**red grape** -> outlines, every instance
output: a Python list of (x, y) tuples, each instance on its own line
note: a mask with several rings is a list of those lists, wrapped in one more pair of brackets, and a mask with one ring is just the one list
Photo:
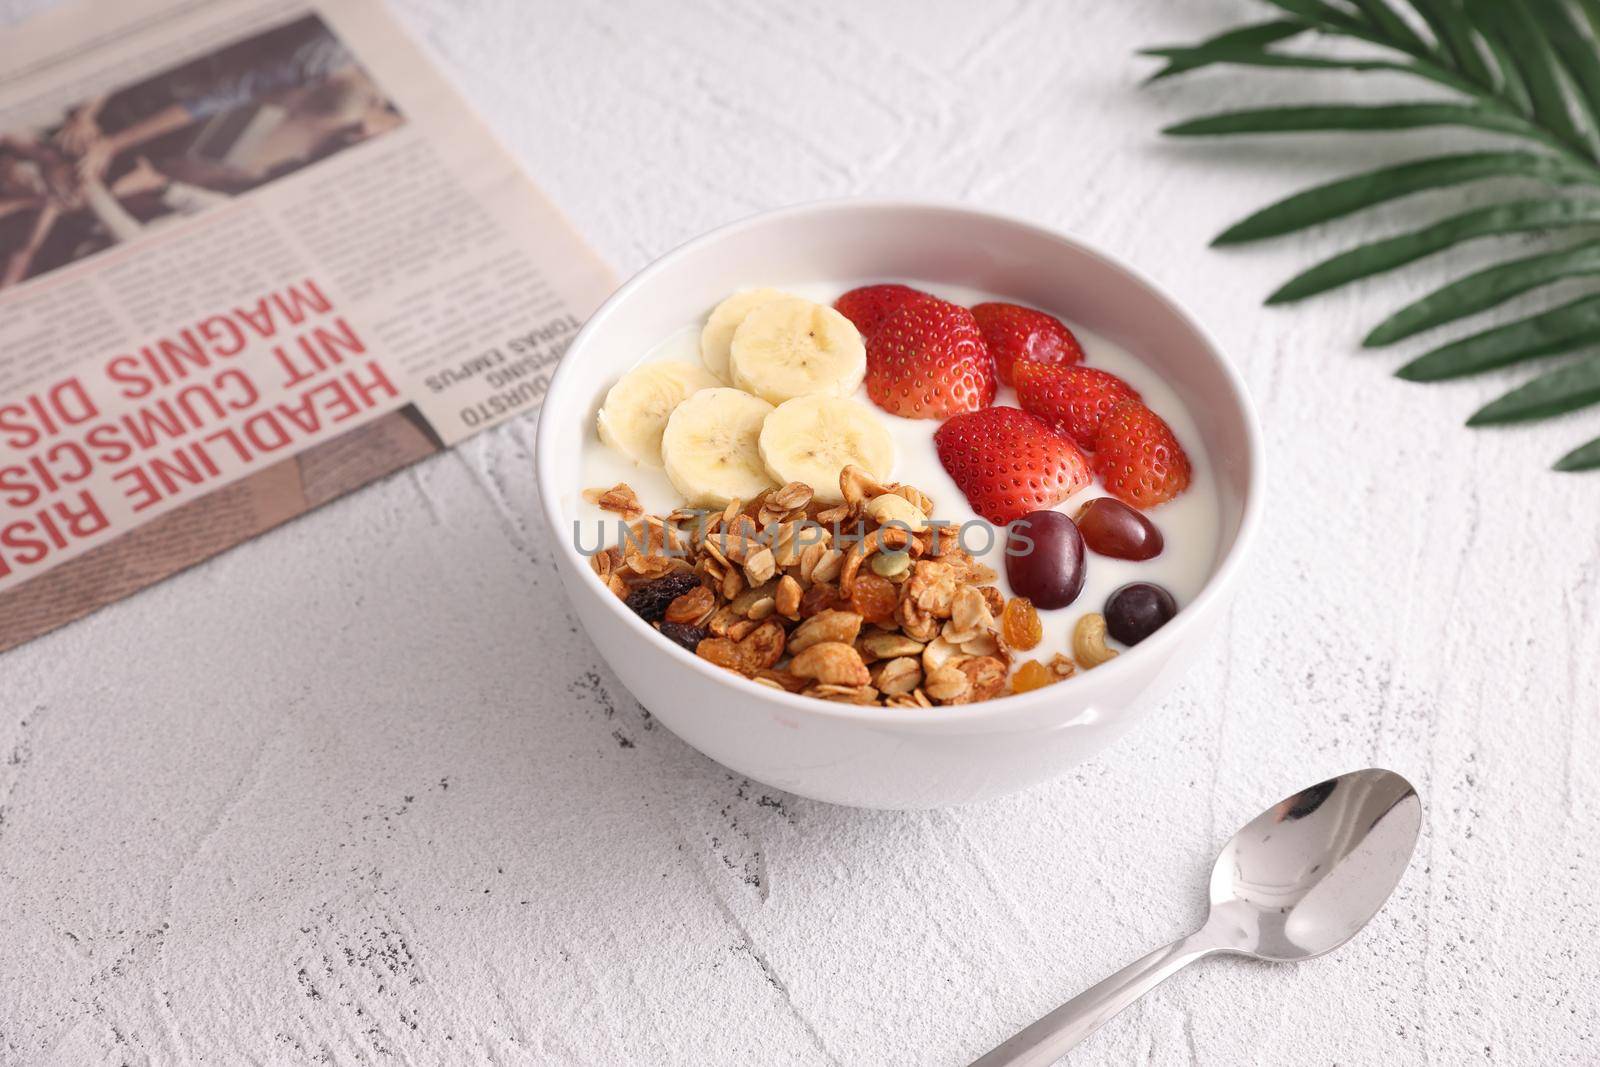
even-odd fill
[(1080, 594), (1086, 578), (1086, 552), (1084, 540), (1077, 527), (1067, 515), (1058, 511), (1042, 510), (1028, 513), (1009, 526), (1006, 550), (1006, 572), (1014, 593), (1028, 598), (1037, 609), (1056, 609), (1070, 605)]
[(1160, 554), (1164, 546), (1163, 536), (1153, 522), (1141, 512), (1111, 497), (1102, 497), (1090, 501), (1079, 513), (1076, 522), (1088, 547), (1098, 554), (1120, 559), (1140, 561), (1151, 559)]

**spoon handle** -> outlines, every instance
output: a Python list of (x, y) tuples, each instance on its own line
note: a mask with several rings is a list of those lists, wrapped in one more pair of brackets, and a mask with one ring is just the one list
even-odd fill
[(1100, 1027), (1105, 1022), (1185, 965), (1218, 949), (1217, 943), (1204, 930), (1149, 953), (1078, 995), (971, 1063), (970, 1067), (1046, 1067)]

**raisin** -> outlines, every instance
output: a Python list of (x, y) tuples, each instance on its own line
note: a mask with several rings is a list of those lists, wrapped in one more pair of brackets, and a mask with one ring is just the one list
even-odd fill
[(691, 573), (675, 573), (646, 583), (633, 590), (625, 600), (626, 606), (648, 622), (660, 621), (673, 600), (700, 585), (700, 577)]
[(1023, 663), (1016, 671), (1011, 681), (1013, 693), (1023, 693), (1055, 683), (1058, 679), (1054, 672), (1037, 661), (1030, 660)]
[(692, 653), (696, 652), (699, 642), (711, 635), (710, 631), (704, 627), (680, 623), (662, 622), (659, 628), (663, 636)]
[(1042, 637), (1042, 624), (1030, 600), (1024, 597), (1016, 597), (1008, 602), (1001, 613), (1002, 635), (1008, 647), (1018, 650), (1028, 650), (1037, 646)]
[(825, 582), (815, 583), (805, 591), (800, 601), (799, 614), (801, 618), (809, 618), (828, 610), (838, 607), (843, 601), (836, 585)]
[(850, 596), (850, 602), (855, 612), (871, 623), (883, 624), (893, 620), (899, 599), (899, 593), (896, 585), (873, 573), (857, 574)]

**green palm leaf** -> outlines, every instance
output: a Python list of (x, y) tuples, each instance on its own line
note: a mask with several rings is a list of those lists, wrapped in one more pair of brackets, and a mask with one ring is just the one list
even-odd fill
[(1596, 439), (1566, 454), (1553, 465), (1556, 470), (1573, 472), (1600, 469), (1600, 439)]
[(1492, 34), (1484, 34), (1483, 43), (1492, 60), (1497, 73), (1496, 82), (1499, 94), (1521, 113), (1531, 116), (1533, 112), (1532, 103), (1525, 84), (1518, 74), (1516, 62), (1502, 38)]
[(1286, 234), (1412, 194), (1499, 177), (1525, 177), (1561, 184), (1590, 180), (1575, 165), (1558, 158), (1532, 152), (1513, 151), (1464, 153), (1418, 160), (1346, 178), (1293, 195), (1254, 214), (1226, 230), (1213, 241), (1214, 245), (1234, 244)]
[(1479, 426), (1544, 418), (1568, 412), (1600, 402), (1600, 356), (1592, 356), (1536, 378), (1478, 410), (1468, 419), (1468, 425)]
[(1221, 113), (1190, 120), (1164, 128), (1162, 132), (1174, 136), (1209, 136), (1296, 132), (1401, 130), (1450, 125), (1477, 128), (1521, 136), (1560, 146), (1548, 133), (1524, 119), (1492, 105), (1420, 102), (1376, 106), (1323, 105), (1265, 108)]
[[(1223, 49), (1263, 47), (1290, 38), (1305, 32), (1308, 28), (1304, 23), (1291, 20), (1273, 20), (1247, 26), (1215, 36), (1202, 43), (1200, 48), (1219, 48)], [(1147, 80), (1153, 82), (1211, 65), (1207, 60), (1183, 60), (1173, 59), (1162, 69)]]
[(1291, 15), (1312, 25), (1327, 29), (1339, 30), (1358, 27), (1359, 23), (1351, 15), (1325, 0), (1267, 0), (1267, 2)]
[(1300, 54), (1275, 52), (1258, 48), (1229, 45), (1222, 46), (1162, 47), (1142, 50), (1139, 54), (1189, 64), (1194, 67), (1220, 64), (1329, 71), (1398, 73), (1422, 77), (1461, 91), (1472, 91), (1475, 87), (1447, 69), (1419, 61), (1401, 62), (1382, 60), (1336, 59)]
[(1267, 304), (1279, 304), (1303, 299), (1373, 275), (1392, 270), (1473, 239), (1600, 223), (1600, 199), (1523, 200), (1464, 212), (1421, 229), (1357, 247), (1326, 260), (1291, 279), (1267, 298)]
[[(1600, 0), (1265, 0), (1286, 17), (1245, 26), (1194, 45), (1151, 50), (1167, 61), (1160, 78), (1215, 64), (1308, 72), (1387, 73), (1417, 78), (1449, 91), (1445, 98), (1371, 103), (1340, 102), (1225, 111), (1174, 123), (1163, 132), (1178, 138), (1325, 132), (1372, 133), (1447, 126), (1514, 137), (1524, 142), (1522, 149), (1457, 151), (1348, 176), (1288, 196), (1222, 231), (1213, 244), (1228, 245), (1287, 235), (1404, 198), (1502, 179), (1530, 181), (1545, 187), (1544, 195), (1495, 196), (1493, 203), (1454, 212), (1431, 224), (1359, 245), (1306, 269), (1267, 297), (1270, 305), (1300, 300), (1487, 238), (1528, 232), (1542, 247), (1464, 276), (1391, 315), (1370, 332), (1363, 343), (1377, 348), (1494, 308), (1514, 297), (1565, 280), (1600, 277), (1600, 236), (1588, 235), (1567, 248), (1545, 245), (1546, 235), (1600, 224)], [(1459, 377), (1600, 345), (1600, 284), (1558, 307), (1445, 341), (1399, 368), (1398, 377), (1419, 382)], [(1600, 401), (1600, 356), (1595, 354), (1534, 378), (1471, 416), (1471, 425), (1544, 418)], [(1330, 55), (1319, 51), (1316, 38), (1301, 51), (1279, 51), (1275, 46), (1308, 30), (1357, 45)], [(1556, 462), (1560, 470), (1600, 469), (1600, 440), (1575, 448)]]
[(1485, 61), (1470, 26), (1461, 18), (1459, 0), (1411, 0), (1411, 4), (1428, 26), (1437, 41), (1444, 46), (1454, 67), (1467, 79), (1484, 88), (1492, 89), (1496, 83), (1494, 75)]
[(1532, 11), (1544, 29), (1547, 38), (1574, 84), (1576, 99), (1588, 118), (1592, 130), (1600, 133), (1600, 58), (1593, 48), (1587, 46), (1577, 23), (1560, 0), (1533, 0)]
[(1468, 0), (1469, 5), (1495, 40), (1503, 44), (1511, 68), (1524, 87), (1535, 118), (1563, 139), (1582, 145), (1582, 137), (1572, 120), (1557, 72), (1551, 47), (1530, 15), (1526, 5), (1504, 0)]
[(1600, 241), (1556, 252), (1540, 254), (1482, 270), (1450, 284), (1401, 309), (1370, 332), (1363, 342), (1368, 347), (1381, 347), (1428, 329), (1489, 309), (1528, 291), (1566, 278), (1600, 274)]
[(1551, 310), (1444, 345), (1404, 365), (1396, 372), (1399, 377), (1413, 381), (1436, 381), (1459, 377), (1540, 357), (1569, 351), (1600, 340), (1600, 295), (1591, 295)]
[(1354, 0), (1357, 6), (1365, 16), (1367, 22), (1387, 38), (1419, 55), (1428, 55), (1431, 51), (1429, 45), (1398, 15), (1388, 5), (1384, 0)]

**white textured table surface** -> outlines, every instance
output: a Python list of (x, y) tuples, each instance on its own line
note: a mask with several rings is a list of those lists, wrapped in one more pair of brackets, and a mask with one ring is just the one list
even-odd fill
[[(1183, 113), (1314, 89), (1308, 79), (1213, 75), (1140, 92), (1135, 47), (1191, 38), (1266, 10), (1240, 0), (1043, 3), (764, 5), (405, 0), (402, 15), (554, 198), (624, 274), (700, 230), (761, 208), (829, 194), (910, 194), (962, 199), (1054, 223), (1120, 252), (1168, 285), (1212, 325), (1248, 377), (1267, 427), (1271, 514), (1227, 627), (1175, 696), (1120, 746), (1053, 783), (996, 803), (931, 814), (864, 813), (805, 802), (731, 776), (650, 722), (567, 615), (537, 510), (527, 420), (514, 423), (0, 659), (0, 1059), (15, 1063), (434, 1062), (661, 1064), (958, 1064), (1121, 963), (1196, 924), (1212, 854), (1238, 823), (1286, 791), (1360, 765), (1387, 764), (1415, 781), (1428, 809), (1416, 863), (1374, 926), (1335, 956), (1290, 969), (1214, 960), (1179, 976), (1087, 1043), (1073, 1063), (1358, 1064), (1593, 1062), (1600, 1031), (1600, 534), (1600, 479), (1547, 474), (1549, 459), (1600, 430), (1597, 417), (1496, 434), (1459, 426), (1504, 380), (1421, 388), (1388, 377), (1398, 358), (1354, 351), (1363, 328), (1444, 274), (1439, 265), (1283, 312), (1262, 310), (1259, 298), (1311, 256), (1400, 222), (1405, 207), (1309, 239), (1224, 254), (1204, 248), (1214, 231), (1296, 183), (1415, 153), (1429, 138), (1168, 147), (1153, 131)], [(45, 6), (36, 0), (0, 0), (0, 18)]]

